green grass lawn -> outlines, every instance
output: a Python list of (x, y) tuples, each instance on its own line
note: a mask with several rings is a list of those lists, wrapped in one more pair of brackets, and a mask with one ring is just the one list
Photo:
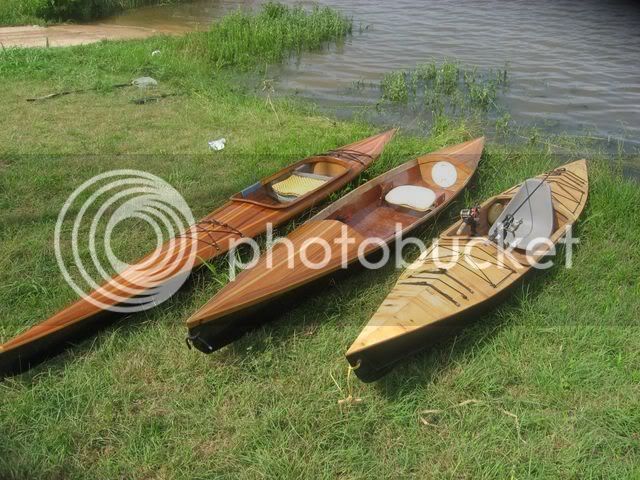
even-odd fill
[[(538, 141), (512, 146), (498, 139), (489, 141), (476, 178), (458, 203), (416, 234), (427, 240), (452, 221), (461, 206), (474, 203), (560, 163), (589, 154), (592, 191), (577, 230), (581, 240), (570, 271), (559, 267), (532, 277), (502, 305), (478, 318), (475, 326), (423, 354), (410, 358), (376, 384), (361, 384), (348, 370), (343, 354), (401, 274), (392, 268), (358, 272), (305, 298), (275, 322), (210, 356), (186, 348), (184, 320), (218, 290), (225, 280), (223, 259), (196, 273), (180, 293), (156, 309), (119, 322), (28, 373), (0, 381), (0, 479), (121, 478), (158, 479), (229, 478), (639, 478), (640, 472), (640, 211), (638, 183), (622, 178), (616, 162), (579, 144)], [(57, 215), (68, 194), (91, 176), (116, 168), (136, 168), (159, 175), (180, 191), (199, 218), (233, 193), (294, 160), (374, 133), (376, 129), (363, 123), (334, 121), (309, 106), (284, 98), (269, 103), (255, 91), (252, 68), (345, 34), (344, 23), (326, 13), (310, 17), (315, 33), (308, 33), (309, 19), (288, 10), (271, 19), (231, 20), (212, 32), (179, 39), (160, 38), (49, 50), (6, 50), (0, 54), (0, 342), (62, 308), (76, 297), (60, 275), (54, 256), (53, 235)], [(423, 135), (400, 134), (359, 183), (419, 154), (482, 134), (477, 122), (452, 121)], [(107, 86), (147, 74), (160, 80), (158, 91), (181, 95), (143, 106), (129, 102), (148, 93), (131, 88), (112, 90)], [(113, 247), (129, 260), (149, 250), (152, 231), (119, 231)], [(25, 98), (83, 86), (97, 90), (29, 104)], [(208, 150), (207, 140), (226, 136), (227, 149), (214, 153)], [(244, 35), (247, 24), (260, 31), (262, 45), (253, 44)], [(221, 46), (220, 31), (229, 41)]]

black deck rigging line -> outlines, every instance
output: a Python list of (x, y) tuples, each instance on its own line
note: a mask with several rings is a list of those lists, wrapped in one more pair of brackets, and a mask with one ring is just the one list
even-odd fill
[(209, 239), (209, 241), (196, 237), (191, 236), (187, 236), (186, 232), (175, 237), (177, 238), (186, 238), (200, 242), (204, 243), (209, 246), (214, 247), (218, 251), (222, 250), (221, 249), (217, 241), (213, 237), (213, 233), (227, 233), (225, 232), (213, 231), (203, 228), (197, 224), (192, 227), (192, 230), (195, 229), (195, 232), (191, 231), (190, 233), (205, 233)]
[(201, 224), (203, 223), (207, 224), (216, 225), (216, 226), (230, 230), (232, 234), (233, 233), (242, 237), (246, 236), (238, 229), (228, 224), (214, 219), (209, 219), (211, 220), (203, 220), (197, 223)]
[(343, 157), (348, 160), (355, 161), (359, 163), (363, 166), (365, 166), (365, 163), (359, 157), (363, 156), (372, 159), (372, 155), (367, 154), (356, 150), (348, 149), (338, 149), (329, 151), (324, 154), (326, 156), (332, 156), (340, 158)]
[[(561, 205), (565, 209), (573, 214), (576, 211), (580, 204), (580, 200), (564, 195), (562, 195), (556, 192), (557, 193), (553, 193), (554, 200)], [(575, 203), (575, 206), (572, 208), (565, 204), (561, 199), (564, 199)]]
[[(473, 258), (473, 256), (464, 254), (460, 255), (458, 251), (458, 256), (458, 260), (454, 263), (465, 269), (479, 278), (487, 282), (491, 286), (495, 288), (496, 284), (482, 271), (478, 267), (474, 262), (474, 269), (469, 268), (469, 267), (459, 260), (459, 257), (462, 256), (466, 257)], [(453, 252), (455, 252), (454, 250), (448, 247), (442, 245), (438, 245), (439, 248), (441, 246)], [(429, 259), (430, 263), (435, 264), (435, 260)], [(475, 270), (480, 270), (481, 275)], [(488, 262), (497, 267), (498, 265)], [(441, 255), (438, 259), (442, 259)], [(512, 270), (509, 274), (513, 273)], [(449, 256), (453, 257), (453, 254)], [(485, 261), (487, 260), (481, 259), (479, 259)]]
[(567, 176), (558, 176), (550, 179), (549, 182), (552, 182), (566, 186), (567, 188), (571, 188), (575, 190), (581, 191), (582, 185), (578, 181), (571, 177)]
[[(489, 256), (492, 259), (490, 260), (486, 259), (482, 259), (482, 258), (478, 256), (474, 256), (474, 258), (479, 259), (477, 260), (485, 261), (498, 268), (504, 268), (508, 270), (512, 273), (515, 273), (515, 269), (512, 268), (508, 265), (499, 263), (495, 257), (491, 252), (488, 252), (479, 247), (481, 246), (479, 245), (474, 245), (475, 248)], [(496, 260), (495, 264), (491, 260)]]
[[(463, 251), (456, 250), (446, 245), (438, 244), (438, 248), (443, 248), (448, 250), (453, 253), (447, 256), (448, 257), (439, 256), (437, 260), (441, 260), (446, 258), (453, 257), (455, 253), (457, 258), (466, 257), (480, 261), (489, 263), (497, 268), (503, 268), (509, 270), (512, 274), (516, 271), (507, 265), (500, 264), (496, 261), (491, 260), (496, 260), (492, 254), (480, 248), (480, 244), (473, 245), (473, 247), (493, 258), (490, 259), (486, 259), (478, 256), (471, 253), (468, 254)], [(431, 260), (431, 263), (435, 263), (435, 261)], [(458, 260), (454, 263), (458, 264)], [(477, 265), (473, 264), (477, 267)]]
[(566, 169), (565, 167), (562, 167), (557, 169), (553, 172), (561, 172), (569, 177), (570, 177), (575, 181), (579, 183), (584, 185), (586, 183), (585, 179), (584, 179), (575, 173), (571, 171)]
[[(483, 270), (479, 268), (479, 266), (474, 262), (476, 261), (472, 259), (474, 268), (480, 272), (487, 282), (495, 288), (497, 286), (496, 285)], [(462, 263), (459, 264), (462, 265)]]
[[(463, 299), (468, 300), (468, 299), (467, 295), (458, 289), (454, 287), (447, 282), (441, 278), (435, 277), (431, 277), (423, 275), (411, 275), (411, 277), (410, 278), (439, 281), (440, 282), (459, 294)], [(405, 284), (410, 283), (405, 281), (401, 283)]]
[[(559, 192), (553, 192), (554, 200), (555, 200), (566, 209), (572, 213), (575, 213), (581, 202), (586, 192), (580, 190), (580, 187), (570, 183), (567, 179), (552, 179), (548, 181), (557, 185), (560, 189), (567, 194), (565, 196)], [(576, 205), (571, 209), (557, 198), (558, 197), (563, 198), (575, 203)], [(571, 192), (578, 192), (579, 196), (575, 194)], [(567, 190), (570, 189), (571, 191)]]
[(460, 307), (461, 305), (452, 297), (430, 283), (425, 281), (418, 281), (414, 282), (403, 282), (404, 285), (411, 285), (424, 286), (428, 287), (432, 289), (454, 304), (455, 306)]
[(452, 280), (462, 287), (466, 289), (469, 293), (474, 293), (474, 290), (469, 287), (456, 278), (448, 272), (448, 269), (442, 268), (437, 268), (439, 269), (431, 270), (425, 270), (421, 271), (421, 273), (423, 272), (429, 274), (437, 274), (444, 275)]
[[(187, 232), (181, 233), (174, 238), (189, 238), (189, 239), (204, 243), (209, 246), (213, 247), (218, 251), (222, 250), (217, 241), (212, 235), (216, 233), (227, 234), (234, 234), (244, 238), (245, 236), (240, 230), (226, 223), (218, 221), (214, 219), (202, 220), (193, 225), (191, 229), (195, 229), (195, 233), (205, 233), (209, 239), (209, 241), (199, 238), (194, 238), (191, 236), (187, 236)], [(214, 228), (205, 227), (205, 225), (214, 226)], [(190, 233), (194, 233), (192, 230)]]
[[(582, 197), (583, 192), (576, 187), (571, 184), (567, 182), (562, 181), (558, 179), (552, 179), (548, 181), (559, 186), (559, 188), (566, 194), (562, 194), (558, 192), (554, 192), (553, 194), (579, 203)], [(580, 193), (580, 198), (576, 198), (579, 196), (575, 194), (571, 192), (576, 192), (576, 191)]]

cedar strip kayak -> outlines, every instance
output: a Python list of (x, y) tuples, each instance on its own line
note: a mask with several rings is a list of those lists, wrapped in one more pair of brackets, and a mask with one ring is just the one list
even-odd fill
[(251, 268), (245, 270), (223, 288), (187, 321), (189, 332), (188, 341), (199, 350), (210, 353), (234, 341), (248, 331), (271, 319), (265, 312), (267, 306), (278, 303), (288, 293), (296, 292), (318, 280), (356, 261), (359, 253), (368, 256), (394, 240), (400, 233), (404, 234), (422, 224), (444, 209), (467, 185), (477, 168), (484, 146), (484, 137), (455, 145), (407, 162), (362, 185), (319, 213), (289, 235), (290, 246), (279, 242)]
[[(574, 224), (583, 210), (588, 197), (588, 177), (586, 160), (579, 160), (529, 180), (491, 198), (481, 205), (475, 234), (460, 220), (443, 233), (401, 276), (392, 290), (347, 352), (346, 357), (358, 377), (365, 382), (377, 380), (385, 374), (401, 359), (459, 331), (469, 321), (477, 319), (477, 314), (500, 299), (535, 267), (526, 257), (528, 251), (533, 260), (539, 261), (549, 254), (550, 249), (565, 236), (566, 228)], [(546, 244), (537, 243), (535, 239), (544, 239)], [(508, 214), (512, 214), (512, 220), (507, 222)]]
[[(287, 221), (326, 198), (354, 179), (378, 158), (395, 133), (394, 129), (319, 155), (310, 157), (291, 165), (232, 196), (229, 201), (195, 224), (89, 294), (53, 316), (0, 346), (0, 374), (19, 372), (40, 361), (45, 357), (62, 349), (72, 341), (97, 329), (105, 321), (110, 309), (133, 302), (151, 289), (155, 289), (188, 274), (196, 266), (226, 253), (234, 242), (242, 238), (251, 238), (264, 233), (269, 224), (276, 226)], [(165, 258), (166, 267), (159, 270), (154, 261), (144, 262), (155, 258)], [(194, 252), (195, 256), (186, 255), (185, 251)]]

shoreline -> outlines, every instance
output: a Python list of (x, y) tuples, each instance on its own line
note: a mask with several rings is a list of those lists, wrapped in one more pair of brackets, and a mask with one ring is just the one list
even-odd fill
[(61, 24), (43, 27), (35, 25), (0, 27), (0, 45), (5, 48), (17, 47), (24, 48), (66, 47), (100, 42), (107, 40), (132, 40), (143, 39), (158, 35), (180, 35), (188, 32), (188, 30), (164, 29), (96, 23), (97, 24)]

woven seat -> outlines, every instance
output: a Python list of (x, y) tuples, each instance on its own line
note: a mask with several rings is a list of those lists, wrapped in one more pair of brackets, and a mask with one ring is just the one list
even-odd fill
[(282, 201), (289, 201), (302, 196), (315, 190), (323, 185), (328, 181), (327, 177), (316, 175), (294, 173), (282, 181), (281, 181), (272, 185), (273, 190)]

